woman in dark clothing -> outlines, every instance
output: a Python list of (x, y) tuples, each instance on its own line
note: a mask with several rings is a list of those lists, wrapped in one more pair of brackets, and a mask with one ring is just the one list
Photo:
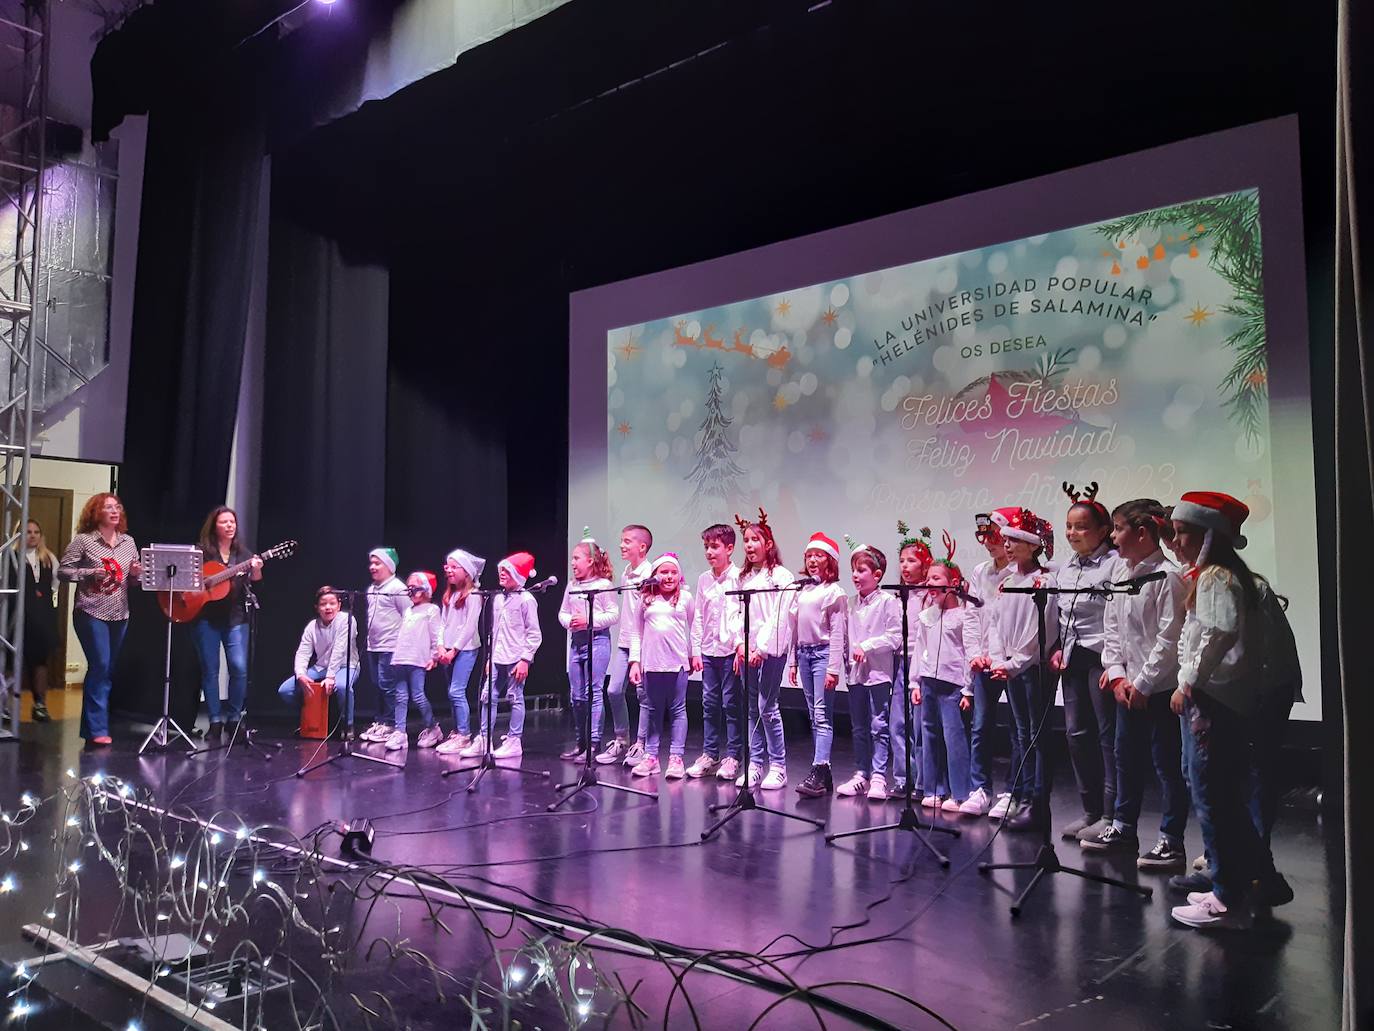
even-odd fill
[[(226, 718), (231, 727), (241, 719), (247, 690), (248, 634), (245, 577), (237, 576), (231, 580), (229, 594), (221, 600), (207, 602), (192, 625), (202, 672), (202, 690), (210, 721), (207, 738), (213, 745), (222, 739)], [(250, 564), (252, 581), (261, 579), (262, 560), (238, 538), (237, 516), (234, 510), (226, 506), (219, 506), (210, 512), (202, 528), (199, 541), (205, 563), (215, 562), (230, 566), (246, 562)], [(219, 658), (222, 647), (229, 672), (227, 711), (222, 713), (219, 692)]]
[(58, 625), (55, 605), (57, 558), (47, 547), (41, 526), (36, 520), (30, 520), (26, 527), (26, 558), (25, 569), (27, 592), (25, 607), (24, 648), (24, 674), (29, 683), (33, 699), (32, 716), (36, 722), (47, 722), (50, 718), (46, 703), (49, 674), (49, 663), (58, 644)]

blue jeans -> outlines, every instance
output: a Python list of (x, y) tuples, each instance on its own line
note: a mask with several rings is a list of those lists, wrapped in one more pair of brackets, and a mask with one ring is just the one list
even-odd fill
[[(591, 644), (591, 684), (595, 686), (591, 693), (591, 743), (599, 744), (603, 711), (602, 693), (599, 687), (604, 681), (611, 658), (610, 632), (604, 630), (595, 632)], [(580, 742), (584, 726), (583, 706), (587, 705), (588, 687), (586, 680), (586, 664), (588, 652), (585, 633), (583, 633), (581, 643), (575, 643), (570, 650), (567, 670), (575, 719), (575, 731)]]
[(969, 792), (969, 746), (960, 704), (963, 695), (960, 686), (931, 677), (920, 677), (922, 691), (921, 720), (925, 744), (923, 756), (923, 782), (928, 785), (935, 784), (940, 780), (935, 742), (943, 741), (945, 754), (950, 797), (960, 801), (967, 799)]
[(1182, 847), (1188, 818), (1189, 790), (1183, 776), (1182, 747), (1179, 718), (1170, 710), (1169, 700), (1171, 691), (1149, 696), (1145, 710), (1131, 710), (1119, 706), (1115, 719), (1116, 799), (1114, 821), (1124, 829), (1135, 830), (1139, 820), (1145, 788), (1147, 762), (1151, 761), (1161, 788), (1163, 812), (1160, 834), (1172, 844)]
[[(1005, 681), (994, 679), (983, 670), (972, 674), (974, 697), (970, 752), (970, 781), (972, 790), (981, 789), (993, 795), (993, 747), (997, 723), (997, 708), (1005, 686)], [(1011, 740), (1011, 770), (1013, 774), (1019, 768), (1021, 760), (1019, 738), (1012, 729)]]
[(813, 765), (829, 765), (833, 738), (834, 689), (827, 690), (825, 686), (826, 672), (829, 659), (829, 644), (797, 645), (796, 652), (799, 683), (805, 695), (813, 736)]
[(1077, 647), (1072, 651), (1068, 665), (1061, 675), (1064, 699), (1064, 716), (1069, 756), (1079, 791), (1084, 814), (1094, 822), (1105, 814), (1111, 815), (1117, 807), (1119, 762), (1116, 753), (1121, 734), (1118, 720), (1123, 714), (1112, 693), (1099, 688), (1099, 680), (1103, 671), (1100, 654), (1082, 647)]
[(1031, 748), (1031, 743), (1044, 718), (1047, 706), (1044, 692), (1051, 681), (1049, 670), (1045, 671), (1043, 690), (1037, 666), (1033, 665), (1009, 679), (1007, 691), (1011, 705), (1016, 743), (1013, 747), (1013, 764), (1012, 774), (1015, 779), (1017, 755), (1023, 756), (1022, 774), (1010, 787), (1011, 794), (1017, 801), (1038, 803), (1046, 799), (1050, 786), (1049, 767), (1043, 747)]
[[(344, 722), (346, 726), (351, 726), (354, 720), (354, 696), (353, 685), (358, 673), (357, 669), (342, 668), (337, 672), (335, 680), (335, 691), (340, 697), (344, 712)], [(278, 692), (283, 702), (298, 707), (302, 702), (304, 691), (294, 675), (285, 680), (279, 687)], [(305, 671), (307, 678), (314, 681), (323, 681), (328, 669), (320, 666), (312, 666)]]
[(448, 694), (457, 732), (465, 734), (470, 734), (470, 708), (468, 698), (468, 687), (478, 654), (478, 649), (474, 648), (458, 652), (453, 661), (448, 689)]
[(855, 762), (857, 769), (867, 777), (877, 774), (886, 775), (890, 747), (888, 717), (893, 692), (891, 684), (880, 683), (873, 685), (849, 684), (848, 691)]
[(748, 693), (748, 715), (750, 727), (750, 750), (752, 763), (759, 767), (766, 761), (781, 770), (785, 770), (785, 740), (779, 700), (781, 683), (786, 664), (786, 656), (768, 656), (760, 667), (750, 669), (747, 674), (751, 688)]
[(491, 680), (486, 687), (479, 716), (481, 724), (477, 733), (486, 734), (490, 717), (494, 731), (494, 714), (488, 715), (488, 705), (494, 701), (499, 709), (500, 698), (508, 692), (510, 699), (510, 722), (507, 737), (518, 740), (522, 735), (525, 712), (524, 684), (517, 681), (510, 675), (516, 664), (492, 664)]
[(391, 663), (392, 651), (374, 651), (368, 650), (366, 655), (370, 677), (377, 691), (377, 699), (376, 722), (388, 726), (394, 726), (396, 702), (396, 673)]
[[(924, 739), (920, 710), (913, 710), (913, 722), (911, 730), (911, 769), (915, 782), (912, 789), (923, 788), (925, 792), (939, 796), (947, 792), (946, 760), (942, 741), (929, 742)], [(906, 784), (906, 745), (907, 739), (906, 698), (898, 694), (898, 687), (894, 686), (889, 715), (891, 750), (892, 781), (899, 789)], [(923, 758), (926, 747), (933, 747), (936, 753), (935, 758), (936, 781), (932, 783), (923, 779), (924, 762)], [(901, 685), (901, 689), (909, 692), (907, 663), (898, 658), (895, 668), (893, 685)]]
[(109, 735), (108, 704), (111, 687), (111, 671), (118, 658), (127, 628), (128, 620), (104, 621), (91, 616), (77, 608), (73, 613), (74, 628), (86, 658), (88, 670), (84, 681), (82, 710), (80, 720), (80, 736), (87, 741)]
[[(702, 690), (704, 723), (703, 752), (715, 761), (730, 757), (742, 761), (742, 735), (738, 713), (740, 680), (734, 669), (735, 655), (725, 656), (702, 656)], [(720, 746), (723, 738), (725, 742), (725, 750), (723, 755)]]
[(658, 758), (662, 733), (667, 730), (670, 737), (670, 756), (683, 756), (687, 729), (686, 695), (688, 679), (687, 670), (672, 672), (643, 672), (646, 702), (644, 708), (648, 716), (646, 735), (646, 755)]
[(247, 687), (247, 652), (249, 628), (247, 623), (224, 627), (213, 626), (206, 619), (198, 619), (193, 624), (193, 637), (199, 655), (202, 675), (201, 688), (211, 724), (222, 722), (219, 688), (220, 651), (222, 646), (229, 672), (227, 710), (224, 715), (229, 722), (236, 722), (242, 717)]
[(628, 683), (629, 650), (627, 646), (616, 648), (612, 654), (607, 687), (607, 701), (610, 712), (614, 739), (625, 740), (628, 735), (628, 708), (625, 696)]
[(413, 702), (419, 709), (425, 729), (434, 726), (436, 722), (431, 704), (425, 693), (426, 669), (418, 666), (396, 665), (392, 667), (396, 678), (396, 691), (395, 728), (405, 731), (408, 712), (408, 702)]
[(1198, 817), (1212, 864), (1213, 891), (1227, 908), (1244, 904), (1254, 881), (1266, 882), (1277, 876), (1270, 851), (1251, 815), (1252, 787), (1251, 722), (1200, 692), (1196, 692), (1185, 711), (1193, 740), (1190, 784)]

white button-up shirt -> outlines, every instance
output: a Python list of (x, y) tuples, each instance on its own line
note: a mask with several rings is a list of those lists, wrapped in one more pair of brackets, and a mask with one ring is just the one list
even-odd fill
[(694, 655), (721, 657), (735, 655), (742, 633), (742, 612), (738, 597), (729, 596), (727, 592), (738, 589), (740, 572), (737, 566), (729, 563), (719, 577), (708, 569), (699, 576), (695, 599), (696, 603), (691, 642)]
[(478, 640), (478, 627), (482, 604), (482, 596), (473, 591), (467, 597), (460, 608), (456, 603), (447, 604), (440, 601), (441, 616), (440, 629), (440, 647), (444, 649), (455, 649), (459, 652), (478, 648), (481, 644)]
[(1142, 585), (1139, 594), (1115, 595), (1108, 604), (1104, 616), (1104, 641), (1102, 658), (1109, 680), (1124, 678), (1144, 695), (1170, 692), (1176, 687), (1179, 664), (1178, 647), (1183, 624), (1187, 589), (1182, 579), (1169, 563), (1159, 548), (1153, 554), (1134, 565), (1119, 558), (1113, 579), (1124, 580), (1143, 576), (1162, 570), (1168, 573), (1167, 579)]
[(439, 644), (439, 628), (441, 616), (438, 606), (427, 601), (417, 605), (413, 604), (404, 617), (398, 633), (392, 656), (392, 665), (426, 667), (432, 662)]
[[(1107, 600), (1105, 596), (1093, 594), (1064, 596), (1059, 599), (1059, 637), (1063, 651), (1063, 662), (1068, 663), (1074, 648), (1080, 646), (1100, 655), (1103, 648), (1103, 621)], [(1057, 586), (1067, 589), (1097, 587), (1111, 580), (1117, 565), (1117, 554), (1105, 540), (1092, 555), (1082, 556), (1075, 552), (1056, 573)]]
[(394, 650), (400, 627), (406, 613), (411, 607), (411, 601), (405, 585), (394, 575), (379, 584), (373, 582), (366, 591), (367, 618), (367, 647), (369, 651), (382, 652)]
[(791, 634), (794, 648), (793, 665), (797, 664), (795, 649), (801, 646), (828, 645), (827, 673), (838, 677), (843, 674), (846, 633), (847, 599), (843, 588), (836, 582), (806, 585), (795, 592), (790, 607)]
[[(1039, 660), (1037, 607), (1031, 595), (1001, 593), (1008, 587), (1055, 586), (1054, 574), (1046, 570), (1036, 570), (1023, 574), (1014, 570), (1000, 585), (996, 613), (989, 636), (989, 656), (994, 664), (1004, 667), (1009, 678), (1033, 666)], [(1045, 614), (1046, 634), (1044, 659), (1048, 662), (1055, 649), (1059, 627), (1058, 596), (1052, 593), (1048, 595)]]
[[(766, 592), (742, 600), (750, 603), (750, 636), (749, 649), (758, 651), (766, 657), (787, 656), (790, 646), (790, 624), (786, 616), (791, 603), (784, 592)], [(741, 574), (741, 589), (776, 588), (792, 584), (796, 578), (789, 568), (779, 565), (770, 569), (764, 568), (749, 574)]]
[(1258, 697), (1258, 690), (1246, 683), (1247, 664), (1244, 646), (1245, 614), (1243, 590), (1238, 580), (1224, 567), (1208, 566), (1198, 575), (1192, 608), (1188, 609), (1180, 639), (1180, 661), (1179, 684), (1200, 690), (1239, 711), (1251, 712)]
[(676, 672), (688, 669), (693, 652), (691, 644), (691, 630), (695, 608), (691, 593), (684, 588), (672, 602), (657, 594), (650, 596), (635, 611), (629, 644), (630, 662), (638, 661), (643, 672)]
[(520, 661), (532, 662), (542, 640), (535, 597), (526, 591), (502, 592), (494, 597), (491, 603), (494, 607), (493, 662), (499, 665), (512, 665)]
[(1009, 562), (1000, 568), (989, 558), (974, 567), (971, 579), (971, 593), (983, 602), (982, 608), (974, 608), (977, 631), (977, 646), (975, 654), (979, 656), (991, 656), (990, 631), (996, 617), (997, 607), (1000, 597), (998, 590), (1002, 581), (1015, 570)]
[(973, 606), (960, 603), (948, 609), (933, 605), (924, 609), (911, 629), (914, 659), (908, 683), (913, 687), (921, 676), (935, 678), (960, 687), (963, 693), (971, 695), (969, 659), (977, 654), (978, 628)]
[[(604, 590), (609, 592), (595, 595), (592, 602), (591, 630), (607, 629), (620, 620), (620, 607), (617, 594), (610, 592), (611, 582), (605, 578), (595, 578), (585, 581), (575, 581), (568, 584), (558, 613), (559, 622), (567, 631), (567, 642), (570, 654), (573, 638), (571, 623), (574, 616), (587, 617), (587, 598), (576, 592), (590, 590)], [(586, 634), (585, 628), (578, 633)]]
[(893, 659), (901, 644), (901, 605), (896, 597), (880, 589), (875, 589), (866, 596), (855, 595), (848, 598), (847, 611), (848, 650), (862, 649), (865, 656), (863, 662), (851, 662), (847, 680), (849, 684), (872, 686), (891, 682), (893, 673)]
[[(634, 617), (636, 609), (642, 605), (642, 595), (638, 590), (623, 592), (624, 601), (621, 605), (622, 612), (617, 633), (617, 646), (628, 650), (630, 642), (630, 623)], [(652, 562), (647, 558), (637, 565), (626, 564), (619, 581), (622, 587), (637, 585), (652, 573)]]

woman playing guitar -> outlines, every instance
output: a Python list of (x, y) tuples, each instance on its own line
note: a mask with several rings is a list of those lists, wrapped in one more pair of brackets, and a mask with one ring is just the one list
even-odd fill
[[(231, 577), (228, 593), (219, 600), (206, 600), (192, 626), (202, 672), (202, 690), (210, 721), (207, 739), (210, 744), (219, 744), (224, 734), (225, 715), (232, 728), (241, 719), (247, 690), (248, 632), (245, 579), (261, 580), (263, 560), (239, 540), (236, 511), (222, 504), (210, 512), (201, 530), (199, 543), (203, 554), (203, 569), (206, 576), (227, 567), (244, 564), (244, 574)], [(219, 693), (220, 649), (224, 652), (229, 672), (227, 712), (222, 714)]]

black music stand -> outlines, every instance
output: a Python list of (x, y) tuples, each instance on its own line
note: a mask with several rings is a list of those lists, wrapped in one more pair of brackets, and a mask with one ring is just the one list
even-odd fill
[(175, 597), (177, 592), (198, 591), (202, 588), (203, 556), (199, 548), (193, 545), (155, 544), (142, 550), (140, 583), (143, 589), (167, 594), (167, 623), (163, 705), (161, 715), (139, 748), (138, 754), (142, 755), (151, 747), (165, 751), (172, 747), (172, 732), (194, 751), (196, 744), (170, 714), (170, 700), (172, 657), (172, 634)]
[[(739, 701), (739, 717), (744, 736), (742, 771), (742, 784), (732, 802), (709, 805), (707, 810), (713, 814), (724, 809), (724, 815), (701, 832), (701, 840), (707, 840), (732, 819), (745, 811), (757, 811), (811, 824), (819, 830), (824, 830), (824, 821), (760, 805), (755, 796), (756, 789), (750, 783), (751, 746), (753, 729), (748, 721), (748, 706), (751, 666), (748, 660), (752, 598), (755, 594), (788, 592), (801, 588), (799, 584), (789, 584), (778, 587), (739, 589), (725, 592), (727, 596), (741, 597), (744, 603), (743, 636), (745, 652)], [(761, 735), (763, 730), (761, 725), (758, 730)]]
[(620, 587), (569, 591), (585, 600), (588, 617), (586, 658), (583, 664), (586, 695), (583, 724), (578, 730), (582, 756), (582, 769), (576, 780), (556, 785), (555, 790), (568, 792), (545, 808), (551, 813), (588, 788), (602, 787), (654, 799), (658, 798), (657, 793), (611, 782), (602, 782), (598, 776), (592, 746), (592, 691), (601, 692), (602, 684), (593, 684), (592, 646), (594, 638), (592, 619), (595, 597), (601, 594), (613, 594), (639, 589), (639, 585), (626, 585)]
[(1046, 694), (1045, 676), (1046, 656), (1046, 607), (1049, 594), (1116, 594), (1139, 593), (1139, 584), (1129, 583), (1123, 586), (1118, 584), (1072, 589), (1047, 586), (1001, 587), (1002, 593), (1031, 595), (1037, 608), (1038, 624), (1037, 628), (1038, 644), (1037, 687), (1044, 709), (1039, 725), (1035, 727), (1027, 754), (1022, 761), (1023, 774), (1028, 756), (1035, 754), (1037, 767), (1041, 772), (1042, 789), (1032, 801), (1032, 815), (1039, 823), (1042, 834), (1041, 844), (1034, 861), (1014, 863), (980, 863), (978, 869), (984, 876), (995, 870), (1033, 870), (1034, 874), (1027, 885), (1010, 906), (1011, 917), (1019, 916), (1024, 903), (1046, 874), (1066, 873), (1083, 879), (1132, 891), (1146, 898), (1152, 897), (1152, 888), (1061, 864), (1055, 851), (1050, 829), (1051, 819), (1048, 785), (1039, 740), (1050, 707)]

